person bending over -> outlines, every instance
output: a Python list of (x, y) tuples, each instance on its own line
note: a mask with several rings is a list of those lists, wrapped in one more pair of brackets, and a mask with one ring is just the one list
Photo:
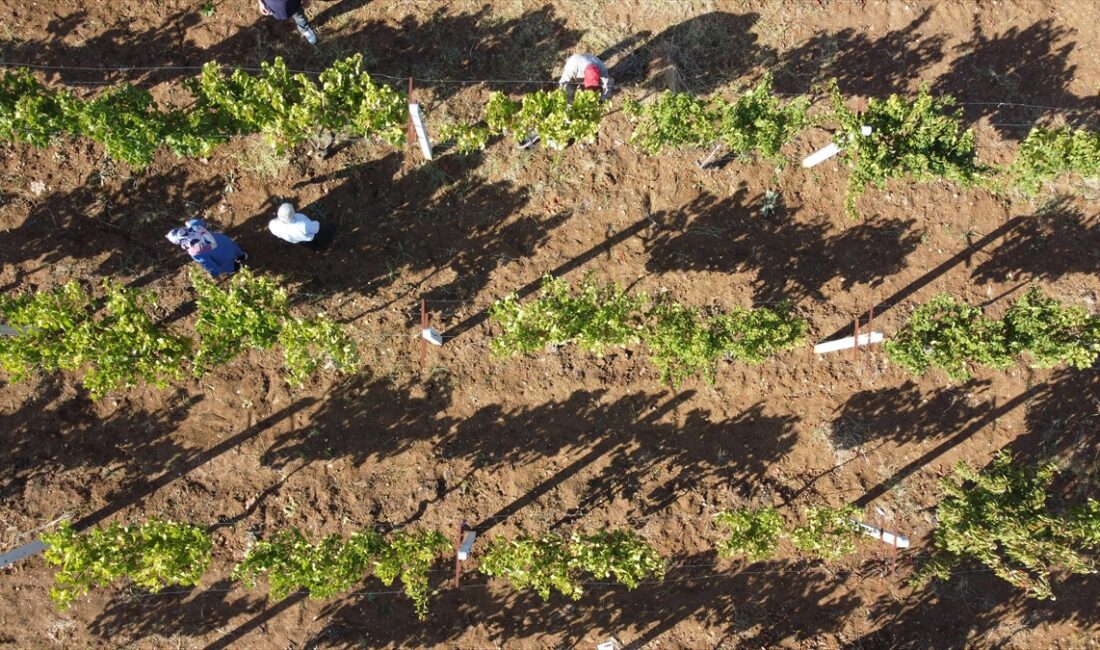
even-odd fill
[(231, 275), (237, 271), (247, 256), (233, 240), (223, 233), (211, 232), (205, 228), (205, 222), (200, 219), (191, 219), (185, 223), (184, 227), (174, 229), (165, 236), (169, 241), (187, 251), (189, 255), (215, 278)]
[(593, 90), (602, 89), (601, 100), (606, 100), (611, 95), (613, 80), (608, 75), (607, 67), (599, 58), (590, 54), (573, 54), (566, 62), (559, 80), (559, 87), (566, 90), (571, 101), (577, 85), (581, 85), (586, 90)]

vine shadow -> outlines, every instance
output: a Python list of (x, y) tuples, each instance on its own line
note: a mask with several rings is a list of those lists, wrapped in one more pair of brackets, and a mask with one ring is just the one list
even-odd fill
[(301, 205), (301, 211), (335, 228), (334, 240), (321, 254), (304, 247), (289, 246), (271, 236), (266, 227), (280, 198), (274, 198), (271, 207), (230, 231), (250, 254), (250, 262), (261, 268), (278, 269), (293, 280), (305, 282), (305, 291), (348, 292), (369, 295), (394, 283), (399, 277), (422, 276), (405, 282), (403, 296), (432, 281), (433, 295), (464, 299), (481, 292), (493, 270), (513, 259), (526, 257), (547, 240), (549, 233), (567, 220), (567, 211), (542, 220), (522, 211), (530, 199), (526, 189), (509, 181), (491, 182), (467, 174), (479, 161), (446, 163), (446, 159), (401, 173), (403, 155), (393, 152), (383, 158), (299, 183), (294, 189), (325, 182), (335, 184), (321, 199)]
[(148, 594), (117, 594), (89, 624), (90, 633), (113, 642), (132, 643), (143, 640), (182, 637), (192, 639), (203, 636), (212, 630), (227, 626), (239, 616), (261, 612), (268, 606), (265, 598), (257, 599), (239, 588), (239, 584), (229, 579), (220, 579), (207, 587), (181, 590), (170, 588), (164, 592)]
[(729, 197), (720, 199), (706, 192), (682, 207), (659, 215), (663, 228), (645, 244), (648, 252), (647, 270), (657, 273), (672, 271), (756, 272), (752, 284), (755, 301), (760, 304), (805, 298), (826, 299), (821, 287), (834, 278), (843, 278), (842, 287), (846, 292), (859, 283), (874, 287), (905, 267), (905, 258), (920, 245), (922, 232), (915, 229), (916, 220), (880, 219), (852, 224), (835, 234), (836, 226), (821, 215), (808, 222), (797, 221), (786, 211), (767, 217), (761, 215), (763, 195), (748, 199), (748, 190), (742, 187)]
[(903, 28), (891, 30), (876, 38), (869, 37), (861, 30), (849, 28), (830, 33), (819, 32), (800, 45), (777, 55), (774, 62), (775, 87), (778, 92), (807, 93), (814, 84), (836, 78), (843, 93), (864, 96), (883, 96), (910, 91), (914, 82), (922, 77), (926, 69), (942, 60), (946, 40), (944, 35), (926, 35), (926, 26), (934, 8), (930, 6)]
[(1095, 125), (1100, 108), (1100, 94), (1080, 98), (1069, 89), (1077, 73), (1077, 66), (1069, 64), (1069, 58), (1076, 48), (1076, 42), (1071, 39), (1076, 30), (1058, 25), (1050, 18), (1037, 21), (1023, 29), (1014, 27), (991, 34), (983, 29), (979, 20), (975, 20), (970, 40), (955, 47), (959, 56), (952, 61), (950, 70), (938, 78), (933, 87), (933, 92), (951, 94), (958, 99), (968, 120), (972, 121), (987, 118), (1002, 137), (1011, 140), (1022, 140), (1032, 123), (1059, 115), (1065, 116), (1070, 124), (1077, 126)]
[(192, 451), (170, 437), (190, 411), (202, 398), (179, 391), (165, 399), (166, 409), (150, 410), (125, 404), (108, 415), (99, 415), (84, 393), (69, 397), (63, 389), (61, 377), (54, 376), (41, 381), (36, 389), (14, 412), (0, 415), (0, 440), (7, 451), (9, 461), (0, 470), (0, 501), (6, 502), (23, 494), (28, 485), (52, 482), (67, 472), (101, 470), (98, 479), (116, 481), (123, 490), (129, 483), (177, 462)]
[[(0, 46), (0, 56), (9, 61), (71, 68), (42, 72), (48, 80), (79, 86), (127, 82), (146, 86), (198, 76), (200, 66), (210, 61), (253, 68), (280, 55), (291, 69), (317, 71), (332, 61), (362, 52), (367, 69), (383, 82), (403, 87), (406, 76), (418, 77), (417, 87), (431, 89), (435, 102), (450, 98), (466, 84), (449, 82), (456, 79), (556, 80), (555, 68), (565, 62), (562, 53), (576, 46), (584, 32), (570, 28), (549, 3), (507, 19), (497, 18), (488, 2), (473, 12), (439, 8), (424, 19), (409, 15), (397, 22), (363, 16), (366, 0), (343, 0), (318, 10), (319, 4), (306, 11), (319, 34), (319, 44), (311, 47), (296, 33), (292, 23), (260, 15), (254, 4), (247, 5), (245, 22), (235, 22), (219, 13), (203, 18), (197, 5), (164, 16), (156, 27), (141, 29), (132, 19), (117, 15), (102, 16), (85, 8), (53, 20), (45, 27), (51, 38), (7, 43)], [(124, 69), (106, 72), (89, 65), (89, 60)], [(87, 25), (103, 22), (104, 30), (86, 36)]]
[[(481, 576), (466, 575), (463, 590), (445, 589), (433, 600), (429, 626), (413, 621), (411, 616), (393, 616), (394, 606), (383, 599), (353, 598), (326, 609), (327, 624), (305, 642), (305, 647), (349, 648), (392, 643), (425, 648), (464, 642), (483, 645), (534, 644), (558, 647), (591, 647), (614, 636), (629, 649), (648, 647), (676, 630), (676, 641), (716, 647), (742, 642), (766, 648), (806, 642), (834, 628), (837, 619), (850, 615), (861, 604), (858, 596), (842, 590), (843, 578), (814, 571), (804, 572), (789, 563), (771, 562), (753, 566), (758, 571), (740, 573), (717, 563), (714, 551), (670, 557), (673, 568), (664, 581), (644, 583), (633, 590), (604, 582), (589, 586), (580, 600), (572, 602), (555, 592), (547, 602), (531, 591), (515, 591), (503, 581), (489, 587)], [(706, 640), (699, 638), (701, 625), (707, 626)]]
[(650, 37), (648, 32), (631, 36), (608, 48), (603, 54), (607, 56), (618, 54), (618, 59), (609, 67), (609, 74), (618, 84), (637, 83), (652, 89), (668, 89), (706, 95), (747, 74), (760, 64), (774, 58), (776, 52), (759, 42), (759, 37), (751, 30), (761, 17), (756, 13), (737, 14), (721, 11), (713, 11), (685, 20)]
[(173, 274), (191, 262), (186, 254), (166, 241), (163, 234), (181, 222), (181, 216), (199, 216), (217, 204), (222, 195), (223, 185), (219, 179), (191, 180), (184, 170), (178, 168), (168, 172), (128, 177), (116, 188), (104, 189), (100, 171), (90, 173), (79, 187), (38, 197), (27, 195), (0, 208), (0, 220), (12, 224), (0, 249), (0, 260), (14, 270), (14, 277), (8, 284), (9, 289), (21, 286), (30, 275), (43, 270), (72, 269), (70, 259), (95, 260), (97, 274), (135, 276), (128, 286), (139, 287)]
[(1093, 274), (1100, 265), (1100, 214), (1084, 215), (1069, 196), (1060, 195), (1055, 197), (1032, 216), (1024, 221), (1005, 238), (1004, 242), (973, 270), (972, 277), (978, 283), (1011, 281), (1025, 275), (1037, 280), (1054, 281), (1071, 274)]

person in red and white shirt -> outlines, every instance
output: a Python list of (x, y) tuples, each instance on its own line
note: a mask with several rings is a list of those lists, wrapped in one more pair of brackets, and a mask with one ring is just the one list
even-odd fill
[(596, 56), (589, 54), (573, 54), (566, 62), (559, 80), (559, 86), (569, 93), (570, 101), (578, 85), (587, 90), (602, 90), (601, 99), (605, 100), (611, 95), (613, 79), (609, 78), (607, 66)]

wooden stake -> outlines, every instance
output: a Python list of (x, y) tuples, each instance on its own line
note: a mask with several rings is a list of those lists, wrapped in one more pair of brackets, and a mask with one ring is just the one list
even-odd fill
[(867, 324), (869, 333), (873, 331), (874, 307), (872, 304), (869, 311), (869, 319)]
[(423, 370), (426, 360), (428, 341), (423, 337), (423, 333), (429, 326), (428, 316), (426, 310), (426, 299), (421, 299), (421, 324), (420, 345), (420, 365)]

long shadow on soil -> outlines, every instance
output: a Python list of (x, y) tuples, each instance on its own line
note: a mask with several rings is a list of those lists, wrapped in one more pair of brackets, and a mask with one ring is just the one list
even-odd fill
[(296, 189), (323, 182), (333, 185), (320, 200), (303, 206), (302, 211), (336, 228), (334, 242), (322, 253), (276, 241), (265, 229), (274, 212), (274, 204), (229, 232), (250, 252), (250, 262), (260, 268), (286, 270), (292, 279), (307, 282), (306, 290), (325, 293), (350, 292), (365, 295), (390, 285), (397, 277), (421, 274), (421, 278), (404, 286), (404, 295), (410, 295), (423, 283), (442, 274), (450, 278), (433, 289), (433, 295), (467, 299), (481, 291), (493, 270), (511, 259), (530, 256), (569, 215), (563, 212), (543, 220), (522, 212), (529, 199), (525, 189), (507, 181), (488, 182), (469, 174), (481, 158), (448, 156), (431, 165), (418, 167), (401, 174), (403, 155), (394, 152), (381, 159), (298, 183)]
[(680, 569), (673, 568), (663, 582), (642, 584), (633, 591), (605, 583), (589, 586), (580, 601), (570, 601), (556, 593), (546, 602), (531, 591), (515, 592), (505, 582), (489, 589), (480, 576), (467, 575), (462, 590), (445, 589), (433, 600), (428, 624), (416, 623), (410, 614), (392, 616), (395, 605), (382, 599), (354, 598), (332, 605), (326, 612), (328, 623), (304, 643), (306, 647), (346, 648), (392, 644), (421, 647), (440, 647), (468, 634), (466, 642), (487, 644), (532, 644), (559, 647), (592, 647), (614, 635), (630, 648), (642, 648), (684, 621), (697, 621), (719, 631), (719, 635), (693, 639), (707, 647), (718, 647), (748, 639), (756, 647), (774, 647), (806, 640), (834, 627), (837, 620), (850, 614), (860, 605), (857, 597), (841, 590), (845, 578), (778, 562), (757, 564), (743, 574), (719, 563), (713, 551), (670, 558)]
[(97, 274), (138, 276), (130, 286), (144, 286), (156, 278), (172, 274), (190, 261), (186, 254), (164, 240), (164, 233), (186, 218), (201, 215), (220, 200), (224, 187), (219, 179), (190, 181), (184, 171), (178, 168), (169, 172), (130, 177), (116, 189), (102, 189), (101, 171), (90, 173), (81, 186), (66, 192), (53, 192), (40, 198), (24, 197), (3, 207), (4, 212), (15, 211), (20, 225), (6, 232), (0, 251), (0, 260), (16, 269), (33, 262), (39, 266), (18, 272), (5, 291), (19, 286), (27, 273), (71, 263), (70, 259), (85, 260), (107, 256), (98, 263)]
[[(1076, 66), (1067, 62), (1077, 43), (1071, 40), (1075, 30), (1057, 25), (1050, 19), (1039, 20), (1023, 30), (1013, 27), (1005, 31), (991, 34), (985, 32), (976, 19), (971, 39), (955, 48), (959, 56), (952, 61), (950, 70), (939, 78), (933, 87), (934, 92), (953, 94), (962, 105), (966, 117), (974, 121), (986, 116), (1005, 139), (1020, 140), (1026, 135), (1030, 124), (1058, 115), (1064, 116), (1070, 124), (1095, 128), (1100, 106), (1100, 94), (1084, 97), (1075, 96), (1069, 89), (1077, 73)], [(1010, 103), (1027, 104), (1031, 106), (1018, 106)]]
[(208, 587), (183, 590), (174, 587), (155, 594), (118, 595), (109, 602), (89, 626), (92, 633), (116, 643), (136, 642), (157, 636), (170, 637), (198, 633), (227, 626), (239, 615), (262, 613), (267, 607), (266, 599), (254, 597), (238, 588), (239, 584), (223, 578)]
[(837, 226), (821, 216), (810, 222), (795, 221), (791, 211), (783, 210), (768, 217), (762, 216), (763, 196), (748, 199), (748, 190), (742, 188), (729, 197), (720, 199), (710, 194), (702, 194), (686, 206), (659, 216), (664, 227), (646, 243), (650, 258), (646, 265), (647, 270), (658, 273), (683, 270), (729, 273), (754, 271), (756, 276), (752, 283), (757, 304), (808, 298), (825, 300), (821, 287), (834, 278), (843, 278), (842, 288), (849, 291), (855, 284), (879, 285), (886, 277), (903, 270), (906, 256), (919, 246), (922, 232), (915, 228), (916, 220), (882, 219), (852, 224), (838, 232)]
[(1012, 231), (1001, 245), (974, 270), (972, 277), (977, 283), (1002, 282), (1029, 276), (1037, 280), (1054, 281), (1072, 273), (1095, 274), (1100, 265), (1100, 214), (1084, 215), (1067, 196), (1057, 196)]
[[(120, 481), (116, 474), (123, 473), (122, 483), (133, 481), (173, 464), (191, 451), (169, 437), (201, 398), (178, 393), (166, 399), (167, 408), (155, 411), (124, 405), (108, 415), (97, 415), (93, 406), (83, 394), (68, 397), (63, 394), (60, 377), (53, 377), (42, 382), (31, 396), (14, 412), (0, 415), (0, 440), (9, 461), (0, 471), (0, 503), (22, 495), (27, 484), (52, 481), (70, 470), (98, 471), (97, 477), (103, 480)], [(75, 504), (57, 504), (59, 509)]]
[(392, 457), (419, 441), (434, 440), (441, 457), (467, 460), (473, 469), (493, 469), (529, 464), (553, 457), (573, 458), (566, 465), (485, 520), (471, 524), (483, 532), (520, 511), (566, 481), (585, 480), (584, 498), (578, 510), (587, 510), (618, 497), (630, 501), (637, 515), (649, 514), (667, 506), (681, 494), (705, 484), (724, 484), (748, 496), (768, 468), (795, 445), (794, 416), (768, 414), (763, 404), (757, 404), (734, 417), (720, 420), (708, 411), (683, 406), (694, 395), (690, 391), (674, 396), (640, 393), (609, 400), (605, 391), (576, 391), (566, 400), (513, 409), (491, 404), (460, 420), (432, 415), (446, 408), (450, 398), (442, 394), (415, 399), (398, 393), (384, 380), (352, 379), (333, 392), (311, 419), (312, 436), (291, 432), (276, 437), (263, 457), (263, 463), (280, 468), (293, 462), (344, 458), (355, 464)]
[(928, 35), (923, 31), (934, 8), (927, 8), (903, 28), (891, 30), (879, 37), (871, 37), (857, 29), (847, 28), (834, 32), (819, 32), (800, 45), (778, 55), (772, 63), (777, 91), (804, 94), (815, 84), (833, 78), (837, 79), (842, 93), (866, 96), (879, 96), (907, 92), (923, 75), (925, 69), (943, 59), (944, 35)]
[[(993, 230), (972, 240), (968, 234), (968, 246), (874, 306), (874, 315), (879, 316), (905, 302), (913, 295), (959, 265), (971, 269), (971, 277), (979, 284), (1017, 280), (1023, 277), (1053, 281), (1072, 273), (1093, 273), (1100, 264), (1100, 216), (1086, 216), (1074, 205), (1070, 196), (1058, 195), (1031, 215), (1013, 217)], [(827, 340), (853, 335), (850, 323), (823, 338)], [(868, 310), (858, 317), (865, 324), (871, 314)], [(975, 257), (982, 254), (980, 263), (975, 266)]]
[[(118, 81), (152, 84), (198, 76), (196, 67), (213, 60), (231, 66), (253, 66), (282, 55), (291, 69), (321, 70), (334, 60), (362, 52), (369, 71), (385, 74), (381, 81), (402, 85), (404, 76), (416, 76), (418, 88), (431, 88), (435, 101), (446, 99), (462, 88), (463, 84), (440, 83), (436, 80), (503, 79), (555, 80), (554, 73), (583, 34), (568, 27), (550, 4), (504, 20), (493, 15), (488, 2), (476, 11), (453, 11), (441, 8), (422, 19), (410, 16), (399, 22), (364, 18), (358, 10), (368, 4), (360, 0), (345, 0), (335, 3), (315, 3), (308, 12), (321, 37), (318, 46), (308, 46), (290, 23), (260, 16), (253, 3), (244, 9), (252, 14), (245, 25), (231, 25), (217, 15), (203, 19), (197, 5), (162, 18), (156, 29), (139, 30), (125, 16), (93, 36), (84, 35), (91, 17), (81, 9), (49, 23), (50, 40), (7, 43), (0, 50), (4, 60), (58, 66), (132, 66), (127, 71), (67, 70), (46, 72), (48, 78), (72, 84)], [(169, 69), (141, 69), (155, 66), (177, 66)]]
[(635, 34), (599, 53), (600, 58), (610, 63), (609, 75), (619, 84), (638, 83), (653, 89), (668, 89), (706, 94), (752, 71), (756, 66), (774, 58), (775, 51), (759, 43), (759, 37), (752, 30), (761, 17), (755, 13), (736, 14), (720, 11), (715, 11), (690, 18), (653, 36), (648, 31)]

